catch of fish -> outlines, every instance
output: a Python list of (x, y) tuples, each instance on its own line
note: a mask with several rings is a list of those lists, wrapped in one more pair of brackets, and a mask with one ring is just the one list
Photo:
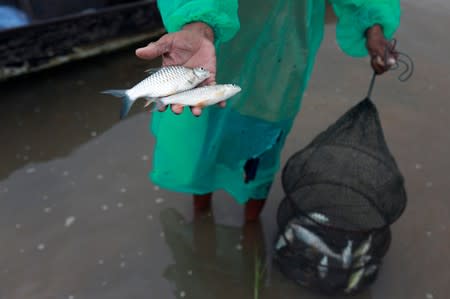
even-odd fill
[(239, 86), (231, 84), (220, 84), (195, 88), (211, 76), (210, 72), (202, 67), (190, 68), (182, 66), (168, 66), (155, 69), (150, 69), (148, 77), (129, 89), (125, 90), (106, 90), (101, 93), (111, 95), (121, 98), (122, 102), (120, 117), (122, 119), (127, 115), (133, 104), (138, 98), (144, 98), (147, 100), (146, 107), (152, 103), (156, 104), (153, 110), (159, 109), (162, 106), (173, 104), (178, 104), (186, 106), (203, 107), (215, 104), (226, 100), (240, 92), (241, 88)]
[[(296, 219), (288, 224), (284, 234), (281, 235), (276, 244), (276, 250), (279, 250), (291, 243), (297, 240), (311, 248), (322, 255), (317, 265), (317, 270), (318, 276), (322, 279), (327, 278), (329, 267), (329, 258), (333, 259), (341, 264), (342, 269), (352, 271), (349, 277), (345, 292), (350, 293), (356, 289), (360, 284), (363, 278), (372, 275), (378, 269), (378, 265), (370, 262), (373, 258), (369, 254), (372, 244), (372, 235), (369, 236), (367, 240), (361, 242), (357, 248), (353, 249), (353, 240), (347, 240), (347, 245), (343, 248), (342, 253), (337, 253), (331, 248), (317, 235), (306, 227), (314, 224), (307, 219), (298, 220)], [(318, 213), (313, 213), (307, 216), (317, 222), (325, 223), (329, 221), (327, 217)]]

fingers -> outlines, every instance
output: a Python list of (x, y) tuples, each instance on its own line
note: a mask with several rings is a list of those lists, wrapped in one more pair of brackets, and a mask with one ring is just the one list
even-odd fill
[(163, 55), (163, 54), (168, 52), (170, 49), (172, 41), (172, 37), (169, 35), (165, 35), (158, 40), (159, 41), (149, 43), (146, 47), (140, 48), (136, 50), (136, 54), (139, 58), (151, 60)]

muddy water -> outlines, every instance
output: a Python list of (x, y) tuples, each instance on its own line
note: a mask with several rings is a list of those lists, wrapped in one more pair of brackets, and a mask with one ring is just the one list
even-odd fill
[[(148, 181), (147, 174), (151, 166), (153, 140), (148, 131), (149, 114), (134, 106), (132, 115), (122, 122), (118, 121), (119, 104), (116, 100), (98, 93), (104, 89), (130, 86), (142, 78), (143, 70), (154, 65), (136, 59), (131, 48), (112, 55), (90, 60), (1, 84), (0, 217), (0, 299), (53, 298), (253, 298), (255, 257), (271, 246), (277, 204), (283, 196), (278, 178), (259, 224), (242, 227), (242, 209), (225, 193), (219, 192), (215, 199), (212, 215), (193, 218), (189, 196), (162, 191)], [(393, 241), (378, 280), (371, 288), (355, 297), (383, 299), (448, 298), (450, 276), (450, 205), (448, 201), (450, 178), (450, 125), (448, 92), (450, 62), (445, 58), (450, 49), (446, 31), (449, 26), (450, 7), (443, 1), (433, 1), (434, 6), (426, 6), (417, 1), (404, 1), (403, 23), (398, 35), (400, 49), (409, 53), (416, 62), (416, 75), (407, 83), (400, 83), (393, 72), (378, 80), (373, 98), (378, 107), (388, 143), (405, 177), (409, 200), (405, 214), (393, 227)], [(334, 40), (334, 25), (328, 25), (324, 42), (303, 107), (283, 153), (284, 161), (365, 95), (370, 75), (366, 60), (353, 60), (339, 52)], [(267, 278), (259, 298), (323, 298), (285, 280), (276, 268), (269, 267)]]

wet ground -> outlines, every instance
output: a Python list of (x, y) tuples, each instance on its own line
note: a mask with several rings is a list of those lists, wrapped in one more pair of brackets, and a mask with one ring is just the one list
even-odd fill
[[(93, 59), (1, 84), (0, 215), (0, 299), (92, 298), (253, 298), (255, 255), (270, 247), (274, 233), (276, 208), (283, 195), (278, 178), (259, 224), (242, 227), (242, 209), (227, 194), (219, 192), (214, 201), (213, 216), (193, 219), (189, 196), (167, 192), (151, 184), (146, 177), (151, 165), (153, 140), (148, 131), (149, 114), (134, 108), (132, 116), (118, 123), (119, 102), (98, 93), (110, 87), (129, 86), (142, 78), (142, 71), (152, 65), (135, 58), (131, 48), (112, 55)], [(450, 47), (446, 32), (450, 25), (450, 7), (446, 1), (411, 1), (405, 1), (402, 27), (397, 35), (400, 49), (409, 53), (416, 62), (416, 73), (408, 83), (397, 82), (394, 72), (377, 81), (373, 98), (378, 107), (388, 143), (405, 177), (409, 200), (405, 214), (393, 226), (393, 241), (378, 280), (370, 289), (354, 297), (381, 299), (448, 298), (450, 291), (450, 205), (448, 198), (450, 187), (450, 126), (448, 90), (450, 62), (446, 57)], [(339, 52), (334, 40), (334, 25), (328, 25), (313, 77), (300, 114), (283, 153), (284, 161), (365, 95), (370, 77), (367, 61), (351, 59)], [(323, 298), (288, 281), (274, 268), (270, 268), (259, 298)]]

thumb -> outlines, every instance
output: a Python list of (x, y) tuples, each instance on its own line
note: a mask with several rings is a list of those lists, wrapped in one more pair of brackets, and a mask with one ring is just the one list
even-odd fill
[(158, 57), (169, 51), (172, 41), (172, 37), (168, 35), (166, 35), (161, 38), (158, 41), (149, 43), (146, 47), (140, 48), (136, 50), (136, 55), (140, 58), (144, 59), (148, 59), (150, 60)]

